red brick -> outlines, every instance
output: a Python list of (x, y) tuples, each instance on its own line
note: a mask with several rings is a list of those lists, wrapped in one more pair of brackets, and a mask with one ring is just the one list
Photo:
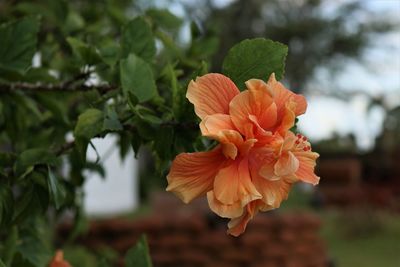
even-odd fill
[(238, 267), (241, 265), (239, 264), (231, 263), (224, 261), (214, 261), (209, 263), (208, 263), (204, 266), (207, 267)]
[(198, 238), (198, 239), (192, 241), (194, 242), (201, 247), (208, 248), (215, 248), (219, 250), (223, 249), (228, 246), (231, 246), (235, 241), (233, 237), (228, 236), (225, 232), (221, 231), (211, 231), (207, 233), (205, 233)]
[(123, 254), (138, 242), (138, 238), (134, 237), (130, 237), (128, 236), (124, 238), (121, 237), (109, 243), (105, 243), (105, 245), (111, 246), (114, 249), (119, 252)]
[(163, 265), (172, 264), (178, 261), (180, 260), (178, 259), (176, 254), (164, 251), (150, 251), (151, 258), (155, 265)]
[(284, 259), (290, 252), (290, 248), (286, 247), (279, 243), (272, 243), (267, 246), (265, 246), (263, 247), (261, 252), (264, 257), (265, 258), (269, 260), (282, 259)]
[(255, 232), (260, 233), (260, 232), (264, 233), (268, 233), (273, 232), (278, 228), (280, 227), (279, 223), (279, 219), (278, 216), (274, 215), (264, 214), (257, 214), (259, 215), (255, 216), (253, 220), (249, 222), (248, 226), (246, 230), (246, 233), (251, 232)]
[(246, 233), (242, 235), (240, 240), (244, 247), (256, 247), (265, 246), (271, 240), (268, 234), (257, 232), (251, 232), (247, 233), (246, 231)]
[(279, 239), (286, 245), (289, 245), (295, 243), (297, 238), (297, 234), (293, 229), (287, 228), (283, 228), (280, 233), (279, 235)]
[(182, 249), (179, 253), (179, 258), (182, 263), (195, 265), (199, 265), (203, 266), (211, 261), (210, 256), (210, 255), (200, 250), (191, 250), (187, 248), (182, 248)]
[(222, 251), (221, 252), (221, 259), (228, 261), (235, 262), (239, 264), (251, 264), (251, 263), (255, 257), (254, 253), (251, 250), (247, 249), (243, 249), (231, 247), (232, 248), (226, 248)]
[(282, 266), (279, 262), (275, 261), (262, 260), (264, 261), (257, 262), (252, 264), (250, 267), (282, 267)]

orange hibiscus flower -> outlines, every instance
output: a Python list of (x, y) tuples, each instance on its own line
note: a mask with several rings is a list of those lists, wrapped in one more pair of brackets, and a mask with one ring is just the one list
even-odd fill
[(261, 80), (253, 79), (246, 82), (247, 90), (240, 92), (233, 82), (228, 78), (220, 74), (210, 73), (190, 82), (187, 93), (187, 97), (194, 106), (196, 114), (201, 118), (200, 128), (202, 135), (218, 141), (219, 145), (209, 152), (183, 153), (177, 156), (172, 164), (170, 172), (167, 177), (168, 183), (167, 191), (172, 191), (186, 203), (206, 193), (210, 209), (220, 216), (231, 219), (228, 232), (236, 236), (244, 231), (248, 221), (259, 211), (264, 211), (279, 207), (282, 200), (286, 199), (289, 191), (293, 183), (299, 180), (317, 185), (319, 179), (314, 173), (315, 161), (319, 154), (311, 152), (310, 144), (305, 137), (300, 135), (296, 136), (288, 130), (294, 126), (296, 116), (303, 114), (306, 109), (307, 105), (304, 97), (293, 93), (287, 89), (271, 75), (267, 83)]
[(57, 250), (55, 255), (51, 262), (50, 261), (49, 267), (72, 267), (68, 262), (64, 260), (64, 258), (63, 251), (59, 250)]

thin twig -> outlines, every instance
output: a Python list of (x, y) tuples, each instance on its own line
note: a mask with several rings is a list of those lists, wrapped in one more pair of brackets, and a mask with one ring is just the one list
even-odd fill
[[(180, 122), (169, 121), (161, 124), (160, 125), (161, 127), (170, 126), (175, 127), (179, 129), (192, 130), (198, 129), (198, 124), (191, 122), (180, 123)], [(60, 156), (65, 153), (72, 149), (75, 145), (75, 141), (74, 140), (63, 144), (63, 145), (58, 148), (55, 152), (56, 156)], [(137, 129), (135, 125), (129, 124), (127, 124), (123, 126), (123, 130), (126, 131), (134, 131)]]
[(55, 151), (55, 154), (57, 157), (72, 149), (75, 145), (75, 141), (73, 140), (74, 141), (70, 141), (66, 143), (65, 143)]
[(118, 89), (118, 87), (114, 85), (87, 85), (83, 84), (74, 86), (72, 86), (70, 81), (66, 82), (57, 84), (31, 83), (22, 82), (7, 84), (0, 84), (0, 93), (13, 92), (11, 91), (20, 90), (30, 92), (70, 92), (83, 91), (98, 90), (100, 93), (104, 94), (110, 91)]

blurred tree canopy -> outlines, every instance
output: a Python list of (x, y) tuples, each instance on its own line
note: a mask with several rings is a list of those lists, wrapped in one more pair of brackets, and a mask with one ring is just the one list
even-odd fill
[(365, 1), (359, 0), (338, 3), (334, 1), (320, 0), (281, 1), (277, 0), (237, 0), (222, 8), (215, 7), (212, 1), (201, 2), (195, 8), (187, 5), (188, 10), (192, 13), (197, 14), (206, 27), (214, 29), (220, 38), (220, 44), (217, 52), (213, 58), (213, 67), (216, 72), (221, 65), (223, 58), (229, 48), (240, 40), (257, 37), (266, 37), (288, 45), (289, 51), (285, 73), (285, 78), (292, 91), (304, 91), (306, 83), (314, 76), (317, 67), (329, 67), (333, 70), (338, 69), (343, 58), (361, 59), (364, 49), (371, 45), (371, 38), (373, 34), (385, 33), (393, 29), (394, 25), (383, 16), (375, 16), (365, 8)]

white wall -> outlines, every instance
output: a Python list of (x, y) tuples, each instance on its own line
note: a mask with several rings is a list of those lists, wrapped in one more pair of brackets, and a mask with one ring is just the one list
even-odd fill
[[(117, 137), (108, 135), (103, 139), (98, 138), (91, 140), (98, 152), (106, 172), (105, 180), (96, 173), (91, 172), (87, 173), (87, 179), (84, 186), (85, 193), (84, 206), (88, 215), (105, 216), (111, 216), (119, 213), (130, 212), (138, 205), (138, 187), (137, 180), (138, 164), (131, 149), (123, 163), (119, 156), (119, 150), (116, 145)], [(93, 148), (89, 144), (87, 155), (88, 159), (96, 160), (96, 154)]]

